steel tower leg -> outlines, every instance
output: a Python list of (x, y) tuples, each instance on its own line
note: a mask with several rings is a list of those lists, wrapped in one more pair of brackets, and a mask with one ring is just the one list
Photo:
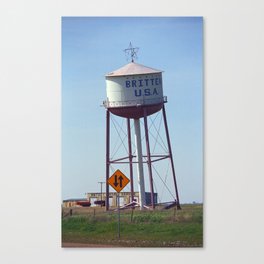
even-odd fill
[(140, 209), (142, 210), (146, 204), (145, 199), (145, 192), (144, 175), (143, 166), (142, 149), (141, 138), (140, 127), (140, 123), (139, 119), (134, 119), (135, 136), (137, 163), (138, 178), (139, 190), (139, 199)]
[(154, 195), (153, 181), (152, 170), (151, 158), (150, 151), (149, 139), (148, 128), (147, 117), (146, 108), (144, 108), (144, 122), (145, 132), (146, 144), (147, 156), (147, 160), (149, 175), (150, 182), (151, 200), (151, 204), (153, 209), (155, 208)]
[(134, 198), (134, 194), (133, 177), (133, 167), (132, 158), (133, 160), (132, 154), (131, 137), (130, 124), (130, 120), (131, 119), (127, 118), (127, 125), (128, 141), (129, 161), (130, 177), (131, 193), (131, 202), (133, 202)]
[(180, 204), (178, 192), (176, 180), (176, 176), (174, 167), (174, 163), (173, 160), (171, 147), (169, 134), (167, 122), (166, 115), (165, 106), (163, 103), (163, 108), (162, 108), (164, 123), (166, 134), (167, 141), (169, 153), (169, 155), (171, 162), (173, 176), (175, 192), (176, 192), (176, 198), (177, 208), (180, 209), (181, 209)]
[(105, 206), (106, 210), (109, 210), (109, 187), (108, 180), (109, 176), (110, 162), (110, 114), (109, 110), (106, 110), (106, 193)]

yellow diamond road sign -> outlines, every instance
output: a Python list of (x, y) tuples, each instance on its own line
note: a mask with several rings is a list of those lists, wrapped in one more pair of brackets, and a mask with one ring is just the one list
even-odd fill
[(108, 179), (108, 184), (113, 188), (119, 193), (130, 181), (120, 170), (116, 170), (114, 174)]

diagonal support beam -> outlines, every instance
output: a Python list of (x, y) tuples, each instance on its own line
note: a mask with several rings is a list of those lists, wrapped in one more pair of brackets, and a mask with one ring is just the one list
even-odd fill
[(167, 122), (165, 107), (164, 103), (162, 108), (164, 123), (166, 135), (168, 147), (170, 159), (171, 160), (171, 164), (173, 176), (174, 185), (176, 196), (177, 209), (181, 209), (179, 198), (177, 186), (176, 177), (175, 171), (174, 164), (173, 160), (171, 147), (169, 134)]
[(110, 114), (109, 110), (106, 110), (106, 197), (105, 204), (106, 208), (105, 208), (108, 212), (109, 208), (109, 186), (108, 181), (109, 177), (110, 163)]

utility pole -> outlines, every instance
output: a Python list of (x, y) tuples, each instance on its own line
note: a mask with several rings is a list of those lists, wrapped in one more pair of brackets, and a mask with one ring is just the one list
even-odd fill
[(98, 182), (101, 186), (101, 207), (103, 206), (102, 202), (103, 204), (102, 191), (102, 185), (106, 182)]

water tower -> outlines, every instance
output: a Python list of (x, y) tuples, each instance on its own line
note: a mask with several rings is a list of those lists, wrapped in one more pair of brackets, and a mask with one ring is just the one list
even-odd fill
[[(152, 162), (167, 158), (170, 159), (175, 193), (174, 205), (180, 210), (180, 205), (175, 173), (168, 128), (165, 107), (167, 100), (163, 95), (162, 78), (162, 71), (135, 63), (134, 60), (138, 48), (133, 48), (130, 42), (129, 48), (125, 50), (131, 57), (131, 62), (120, 68), (109, 73), (105, 76), (106, 80), (106, 88), (107, 98), (104, 104), (106, 111), (106, 183), (110, 176), (110, 164), (117, 163), (125, 163), (129, 164), (132, 202), (133, 200), (134, 191), (133, 170), (133, 164), (137, 164), (137, 169), (139, 196), (139, 204), (141, 210), (146, 206), (144, 174), (143, 164), (146, 163), (148, 169), (149, 183), (151, 198), (151, 205), (153, 209), (155, 208), (152, 167)], [(110, 114), (118, 116), (127, 120), (128, 156), (113, 160), (110, 159)], [(152, 156), (150, 152), (150, 146), (148, 126), (148, 116), (162, 110), (168, 150), (168, 155)], [(134, 119), (134, 130), (136, 154), (132, 156), (131, 145), (131, 133), (130, 120)], [(146, 146), (146, 156), (142, 152), (142, 146), (140, 120), (143, 117), (144, 125), (145, 138)], [(106, 184), (106, 210), (109, 210), (109, 185)], [(147, 161), (142, 161), (144, 156)]]

